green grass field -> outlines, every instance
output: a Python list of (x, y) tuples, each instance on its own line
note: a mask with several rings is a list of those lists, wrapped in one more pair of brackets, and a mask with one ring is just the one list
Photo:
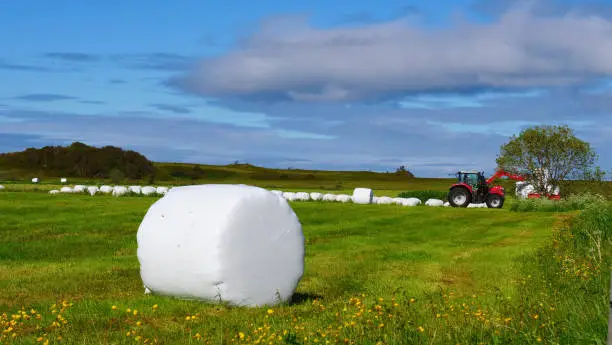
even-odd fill
[[(555, 225), (562, 213), (518, 213), (507, 210), (434, 208), (309, 202), (291, 203), (302, 224), (306, 240), (305, 274), (291, 303), (270, 308), (244, 308), (144, 295), (136, 252), (136, 231), (143, 216), (156, 198), (65, 195), (9, 191), (0, 193), (0, 313), (1, 343), (22, 344), (124, 344), (147, 343), (180, 344), (196, 343), (227, 344), (529, 344), (601, 344), (605, 342), (607, 307), (606, 282), (594, 281), (595, 290), (585, 292), (583, 285), (556, 286), (552, 263), (538, 261), (536, 251), (552, 242)], [(568, 298), (558, 295), (568, 292), (574, 293)]]

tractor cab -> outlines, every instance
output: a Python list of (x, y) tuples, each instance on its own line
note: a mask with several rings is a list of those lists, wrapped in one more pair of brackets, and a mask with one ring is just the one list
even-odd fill
[(470, 186), (474, 189), (478, 189), (483, 186), (487, 185), (486, 181), (482, 172), (474, 171), (460, 171), (456, 174), (458, 179), (457, 182), (460, 183), (464, 183)]

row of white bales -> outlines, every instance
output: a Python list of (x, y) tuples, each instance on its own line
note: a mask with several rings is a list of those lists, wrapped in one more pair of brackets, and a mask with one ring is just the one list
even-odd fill
[[(391, 204), (405, 206), (417, 206), (423, 203), (419, 198), (408, 198), (381, 196), (374, 196), (373, 190), (366, 188), (355, 188), (353, 195), (312, 192), (285, 192), (278, 190), (271, 190), (272, 193), (290, 202), (301, 201), (317, 201), (346, 203), (369, 204)], [(138, 195), (166, 195), (171, 188), (164, 186), (114, 186), (104, 185), (99, 187), (95, 186), (76, 185), (72, 187), (65, 186), (58, 190), (51, 190), (48, 194), (73, 193), (88, 193), (92, 196), (98, 194), (109, 194), (115, 196)], [(427, 206), (438, 207), (443, 206), (447, 207), (451, 204), (438, 199), (429, 199), (423, 204)], [(484, 208), (487, 204), (471, 204), (467, 207), (474, 208)]]

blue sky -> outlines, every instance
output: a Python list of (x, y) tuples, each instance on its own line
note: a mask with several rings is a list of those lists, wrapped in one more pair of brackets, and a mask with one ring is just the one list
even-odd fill
[(403, 164), (417, 175), (442, 177), (459, 168), (493, 171), (499, 146), (525, 127), (540, 124), (568, 124), (599, 153), (599, 164), (608, 171), (612, 166), (612, 7), (610, 1), (540, 0), (525, 1), (493, 0), (368, 1), (334, 2), (318, 0), (296, 1), (144, 1), (8, 0), (0, 4), (0, 152), (81, 141), (94, 146), (113, 145), (137, 150), (153, 160), (162, 161), (226, 164), (237, 160), (263, 166), (326, 169), (392, 170)]

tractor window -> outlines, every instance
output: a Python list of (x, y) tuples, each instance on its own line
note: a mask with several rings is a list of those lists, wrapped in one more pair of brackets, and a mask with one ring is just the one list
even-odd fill
[(477, 180), (477, 176), (474, 174), (466, 174), (467, 179), (466, 183), (470, 184), (471, 185), (476, 185), (478, 181)]

